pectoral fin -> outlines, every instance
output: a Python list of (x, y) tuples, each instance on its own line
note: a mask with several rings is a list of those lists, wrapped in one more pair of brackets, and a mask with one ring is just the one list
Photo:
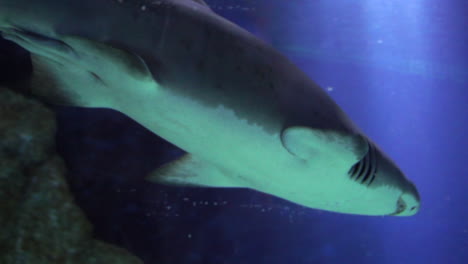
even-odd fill
[(201, 159), (196, 158), (190, 154), (186, 154), (177, 160), (164, 165), (156, 170), (147, 177), (147, 180), (158, 183), (173, 185), (191, 186), (214, 187), (244, 187), (233, 177), (217, 167)]
[(364, 137), (357, 134), (347, 134), (343, 132), (332, 131), (315, 129), (306, 127), (289, 127), (283, 131), (281, 138), (284, 147), (292, 154), (304, 160), (312, 160), (325, 155), (332, 155), (352, 164), (362, 159), (368, 151), (368, 145)]

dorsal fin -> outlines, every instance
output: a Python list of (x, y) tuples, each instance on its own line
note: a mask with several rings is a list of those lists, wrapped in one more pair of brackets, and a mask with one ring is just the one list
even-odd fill
[(209, 5), (203, 0), (190, 0), (193, 1), (209, 9), (210, 9)]

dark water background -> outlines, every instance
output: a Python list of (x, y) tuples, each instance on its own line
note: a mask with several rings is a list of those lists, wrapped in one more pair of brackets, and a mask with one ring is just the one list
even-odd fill
[[(357, 1), (273, 0), (242, 1), (226, 0), (206, 0), (216, 12), (237, 23), (270, 43), (289, 57), (331, 94), (358, 125), (387, 152), (417, 185), (422, 197), (422, 209), (416, 216), (407, 218), (351, 216), (311, 210), (262, 194), (246, 190), (223, 190), (165, 187), (145, 182), (143, 177), (161, 164), (180, 156), (182, 152), (124, 116), (109, 110), (56, 107), (59, 124), (57, 138), (59, 150), (65, 158), (70, 171), (69, 180), (77, 201), (95, 226), (95, 237), (125, 247), (148, 263), (258, 264), (353, 263), (405, 264), (410, 263), (468, 263), (468, 130), (468, 2), (432, 0)], [(29, 68), (26, 52), (2, 40), (0, 47), (2, 58), (3, 79), (25, 78)]]

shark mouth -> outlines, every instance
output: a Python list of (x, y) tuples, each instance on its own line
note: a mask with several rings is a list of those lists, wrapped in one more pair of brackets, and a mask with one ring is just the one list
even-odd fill
[(351, 167), (348, 173), (351, 179), (361, 184), (369, 186), (374, 180), (376, 176), (377, 166), (376, 151), (374, 146), (368, 142), (368, 153), (358, 162)]
[[(396, 209), (397, 210), (393, 213), (388, 215), (398, 216), (398, 215), (406, 210), (407, 206), (405, 202), (402, 198), (401, 196), (400, 196), (397, 202)], [(410, 210), (414, 210), (416, 208), (414, 207)]]

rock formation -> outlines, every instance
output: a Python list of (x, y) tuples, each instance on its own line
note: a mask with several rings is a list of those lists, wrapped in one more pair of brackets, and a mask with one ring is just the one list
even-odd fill
[(56, 126), (54, 114), (39, 102), (24, 97), (4, 87), (0, 87), (0, 228), (0, 263), (4, 264), (23, 263), (27, 264), (64, 263), (78, 263), (82, 264), (103, 263), (119, 264), (128, 263), (143, 263), (136, 257), (131, 255), (125, 250), (97, 240), (92, 238), (92, 227), (79, 207), (75, 205), (65, 179), (66, 169), (63, 160), (55, 151), (54, 140)]

